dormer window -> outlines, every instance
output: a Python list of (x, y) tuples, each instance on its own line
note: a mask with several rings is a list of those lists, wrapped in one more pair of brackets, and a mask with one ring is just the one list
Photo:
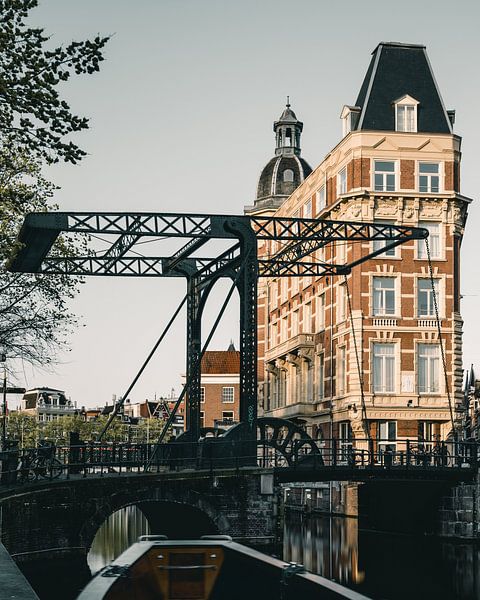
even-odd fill
[(342, 120), (343, 135), (344, 137), (350, 132), (355, 129), (360, 111), (360, 107), (354, 107), (345, 105), (342, 110), (340, 117)]
[(286, 169), (283, 173), (283, 181), (286, 182), (293, 182), (294, 180), (294, 174), (293, 170), (289, 169)]
[(417, 132), (417, 109), (419, 102), (410, 96), (406, 95), (394, 102), (395, 112), (395, 130), (402, 132)]

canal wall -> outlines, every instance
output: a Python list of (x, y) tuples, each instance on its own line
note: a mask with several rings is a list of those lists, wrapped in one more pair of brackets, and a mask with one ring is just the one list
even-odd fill
[(446, 537), (466, 539), (476, 539), (480, 538), (480, 529), (479, 525), (480, 511), (480, 479), (477, 474), (476, 481), (470, 484), (463, 483), (452, 487), (441, 499), (438, 515), (438, 534)]
[[(49, 482), (20, 485), (0, 491), (0, 540), (18, 562), (50, 554), (72, 552), (85, 556), (97, 530), (108, 516), (121, 508), (134, 504), (140, 505), (152, 522), (152, 533), (166, 533), (173, 537), (182, 537), (190, 531), (196, 536), (215, 533), (231, 535), (235, 540), (259, 545), (272, 543), (275, 539), (278, 515), (273, 473), (255, 468), (219, 471), (212, 473), (199, 471), (172, 473), (93, 476), (89, 478), (73, 477), (68, 480), (54, 480)], [(172, 505), (176, 508), (176, 519), (170, 518)], [(199, 528), (199, 515), (203, 526)]]

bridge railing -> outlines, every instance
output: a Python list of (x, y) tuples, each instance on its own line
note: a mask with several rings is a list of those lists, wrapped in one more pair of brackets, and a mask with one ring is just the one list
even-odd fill
[(199, 442), (176, 442), (163, 445), (122, 443), (90, 443), (68, 446), (48, 446), (24, 449), (12, 448), (0, 452), (1, 475), (0, 484), (10, 484), (74, 476), (107, 475), (192, 469), (213, 470), (254, 466), (267, 468), (328, 469), (422, 469), (435, 470), (477, 468), (479, 463), (479, 446), (476, 442), (398, 439), (394, 440), (370, 439), (341, 440), (337, 439), (316, 440), (300, 438), (272, 444), (267, 439), (256, 443), (224, 440), (220, 438), (207, 438)]

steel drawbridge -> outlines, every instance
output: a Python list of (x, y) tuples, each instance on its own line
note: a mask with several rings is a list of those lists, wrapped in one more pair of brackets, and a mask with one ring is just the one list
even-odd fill
[[(23, 248), (10, 260), (8, 267), (10, 271), (83, 276), (138, 277), (180, 277), (186, 280), (186, 295), (124, 397), (125, 399), (185, 302), (187, 306), (187, 328), (186, 384), (176, 406), (187, 393), (186, 420), (187, 438), (197, 441), (200, 433), (200, 403), (201, 359), (234, 289), (238, 290), (240, 302), (240, 418), (243, 441), (254, 443), (257, 439), (257, 281), (260, 276), (272, 278), (347, 275), (353, 267), (403, 243), (428, 237), (428, 229), (388, 224), (278, 217), (164, 213), (77, 213), (54, 212), (28, 214), (18, 236)], [(207, 299), (214, 285), (221, 278), (229, 278), (234, 282), (203, 348), (201, 344), (201, 331), (202, 316)], [(315, 260), (315, 252), (337, 242), (362, 243), (373, 241), (385, 242), (376, 251), (358, 252), (352, 262), (344, 264)], [(92, 237), (101, 236), (107, 247), (99, 253), (89, 252), (82, 256), (58, 256), (55, 252), (55, 243), (58, 237), (68, 234)], [(167, 238), (177, 239), (182, 245), (168, 256), (144, 255), (145, 242)], [(213, 256), (197, 256), (198, 251), (211, 240), (223, 240), (229, 247)], [(264, 246), (259, 253), (259, 244)]]

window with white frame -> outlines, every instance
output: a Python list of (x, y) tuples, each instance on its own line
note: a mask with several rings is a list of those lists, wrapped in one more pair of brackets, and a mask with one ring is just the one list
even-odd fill
[(281, 333), (281, 340), (279, 341), (283, 342), (287, 339), (288, 333), (288, 319), (286, 316), (281, 319), (281, 330), (280, 335)]
[(200, 402), (203, 403), (205, 402), (205, 387), (200, 387)]
[(418, 391), (420, 394), (433, 393), (439, 393), (440, 389), (440, 381), (439, 377), (440, 371), (440, 350), (438, 344), (418, 344), (417, 349), (418, 371)]
[(225, 403), (233, 403), (234, 401), (234, 387), (232, 386), (226, 386), (222, 387), (222, 402)]
[(291, 313), (292, 315), (291, 331), (291, 335), (294, 336), (298, 335), (299, 329), (299, 312), (300, 311), (296, 310)]
[(345, 264), (346, 261), (347, 243), (346, 241), (340, 240), (335, 243), (336, 253), (336, 263), (339, 264)]
[(373, 343), (373, 391), (377, 393), (393, 393), (395, 389), (395, 345), (391, 343)]
[(407, 95), (404, 96), (394, 103), (395, 107), (395, 130), (401, 132), (417, 132), (417, 111), (418, 101)]
[(396, 191), (396, 165), (395, 161), (386, 161), (374, 160), (374, 191)]
[(339, 284), (337, 288), (337, 322), (341, 322), (345, 320), (346, 316), (347, 297), (346, 296), (346, 284)]
[(205, 413), (204, 411), (200, 411), (200, 426), (202, 429), (205, 425)]
[(378, 434), (379, 450), (381, 452), (394, 452), (396, 449), (396, 445), (395, 441), (397, 437), (397, 421), (379, 421), (377, 430)]
[(343, 395), (346, 391), (346, 350), (345, 346), (338, 347), (337, 364), (338, 365), (337, 372), (337, 395)]
[(322, 331), (325, 327), (325, 292), (316, 297), (316, 327), (317, 331)]
[(309, 302), (304, 304), (303, 309), (303, 333), (311, 333), (312, 331), (312, 316), (311, 303)]
[(226, 423), (230, 422), (230, 423), (234, 421), (234, 412), (232, 411), (223, 411), (222, 414), (222, 421)]
[(323, 401), (325, 392), (325, 366), (324, 355), (323, 353), (318, 356), (318, 399)]
[(326, 206), (326, 187), (327, 186), (323, 185), (317, 190), (316, 195), (316, 207), (317, 213), (318, 213), (323, 210)]
[(288, 283), (288, 279), (284, 277), (280, 279), (281, 291), (281, 302), (284, 303), (287, 299), (288, 295), (287, 290)]
[(299, 278), (297, 277), (291, 277), (291, 295), (293, 296), (297, 294), (299, 290)]
[(438, 193), (440, 190), (440, 163), (420, 162), (418, 164), (418, 186), (419, 192), (428, 193)]
[(278, 339), (278, 327), (277, 322), (272, 322), (270, 325), (270, 347), (274, 347), (277, 343)]
[(396, 310), (395, 301), (395, 278), (391, 277), (373, 277), (373, 316), (388, 316), (395, 315)]
[[(429, 230), (428, 243), (430, 254), (431, 259), (441, 259), (441, 223), (425, 222), (419, 222), (418, 226)], [(417, 258), (422, 259), (428, 259), (426, 240), (418, 240), (417, 249)]]
[(278, 284), (277, 282), (273, 282), (270, 286), (270, 304), (272, 310), (278, 306)]
[(304, 204), (303, 209), (303, 218), (307, 219), (311, 219), (312, 217), (312, 204), (311, 200), (309, 200)]
[[(385, 247), (389, 243), (385, 240), (373, 240), (373, 252), (377, 251)], [(396, 248), (391, 248), (379, 255), (381, 257), (396, 257)], [(386, 221), (382, 221), (382, 222), (378, 224), (385, 225), (393, 225), (393, 222)]]
[(339, 195), (343, 194), (347, 192), (347, 169), (345, 166), (338, 174), (338, 193)]
[(419, 278), (417, 281), (417, 313), (418, 317), (435, 317), (435, 307), (434, 298), (437, 298), (437, 305), (438, 307), (440, 281), (437, 279), (433, 279), (433, 288), (432, 285), (432, 280), (429, 278)]

